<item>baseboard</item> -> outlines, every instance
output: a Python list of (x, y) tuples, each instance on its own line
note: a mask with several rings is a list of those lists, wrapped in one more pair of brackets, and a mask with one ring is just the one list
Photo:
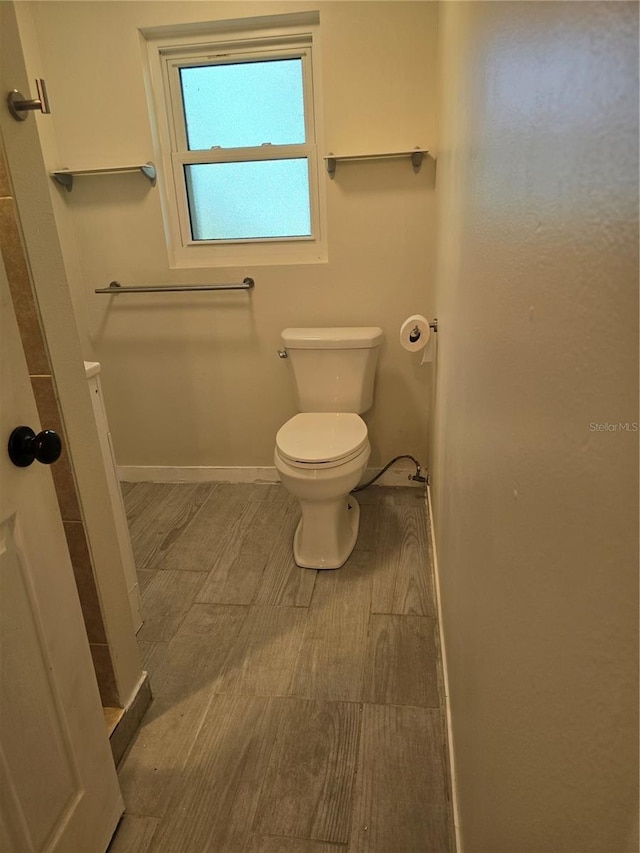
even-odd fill
[[(177, 467), (169, 466), (118, 466), (117, 471), (119, 480), (125, 482), (153, 482), (172, 483), (205, 482), (244, 483), (275, 483), (280, 481), (275, 467), (238, 467), (192, 466)], [(415, 473), (415, 466), (396, 465), (389, 469), (376, 481), (376, 485), (385, 486), (411, 486), (420, 487), (424, 484), (411, 481), (409, 477)], [(382, 468), (367, 468), (362, 482), (367, 482), (380, 472)]]
[(450, 696), (446, 649), (443, 628), (443, 617), (441, 603), (440, 584), (439, 580), (440, 576), (433, 518), (433, 510), (430, 487), (427, 485), (427, 499), (431, 541), (432, 547), (435, 589), (438, 621), (438, 626), (442, 665), (445, 696), (445, 708), (447, 732), (448, 757), (449, 763), (456, 849), (457, 853), (463, 853), (460, 829), (458, 796), (457, 795), (457, 782), (453, 744), (453, 734), (450, 704)]
[(119, 480), (126, 482), (151, 482), (174, 483), (215, 482), (238, 483), (272, 483), (280, 482), (275, 467), (229, 467), (207, 466), (118, 466), (117, 471)]
[(117, 766), (138, 729), (152, 698), (151, 688), (147, 672), (145, 670), (121, 716), (110, 735), (109, 739), (114, 761)]

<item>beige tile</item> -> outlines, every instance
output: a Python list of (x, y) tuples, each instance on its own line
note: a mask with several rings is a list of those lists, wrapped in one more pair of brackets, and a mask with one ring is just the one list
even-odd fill
[[(231, 483), (229, 484), (221, 484), (230, 496), (246, 501), (261, 501), (274, 498), (281, 492), (275, 492), (280, 484), (274, 483)], [(271, 498), (268, 496), (271, 489)]]
[(64, 429), (52, 378), (48, 376), (30, 378), (42, 428), (56, 430), (62, 441), (62, 452), (60, 458), (50, 466), (53, 478), (62, 519), (66, 521), (81, 521), (81, 515), (67, 438)]
[(253, 835), (247, 853), (344, 853), (345, 849), (343, 845), (338, 845), (310, 840), (273, 836)]
[(267, 556), (255, 555), (240, 555), (234, 557), (228, 562), (224, 560), (224, 567), (219, 566), (208, 574), (205, 582), (198, 595), (198, 601), (213, 603), (250, 605), (254, 600), (261, 581), (267, 561)]
[(426, 506), (426, 486), (422, 485), (415, 485), (417, 486), (393, 487), (391, 497), (394, 504), (400, 506), (409, 506), (423, 508)]
[(222, 489), (226, 495), (234, 500), (240, 500), (244, 502), (254, 501), (263, 502), (289, 502), (290, 496), (281, 483), (261, 482), (257, 483), (222, 483), (216, 484)]
[[(287, 511), (283, 504), (273, 504), (251, 501), (236, 505), (236, 517), (231, 520), (228, 530), (221, 535), (221, 539), (217, 547), (213, 547), (204, 559), (209, 569), (207, 579), (198, 600), (214, 603), (251, 603), (256, 585), (259, 580), (266, 561), (266, 548), (258, 534), (260, 516), (275, 514), (282, 515)], [(262, 548), (251, 553), (252, 559), (246, 560), (242, 558), (243, 551), (251, 540), (261, 542)], [(245, 569), (254, 580), (245, 588)]]
[(155, 674), (166, 653), (169, 646), (169, 642), (153, 642), (138, 640), (138, 646), (141, 658), (142, 669), (148, 672), (152, 684), (155, 688)]
[(436, 663), (437, 657), (435, 620), (427, 617), (384, 615), (371, 614), (369, 642), (366, 664), (364, 700), (370, 703), (425, 706), (435, 708), (439, 707), (438, 677)]
[(383, 487), (374, 485), (362, 491), (357, 492), (355, 496), (358, 502), (362, 506), (369, 505), (373, 506), (392, 503), (392, 491), (394, 490), (389, 487)]
[(291, 503), (292, 496), (285, 489), (280, 482), (272, 484), (255, 484), (255, 488), (250, 499), (254, 501), (263, 501)]
[(281, 531), (287, 516), (287, 504), (283, 501), (260, 501), (250, 500), (243, 512), (240, 523), (234, 527), (233, 533), (227, 540), (224, 547), (218, 550), (206, 581), (197, 598), (201, 601), (223, 603), (249, 604), (253, 602), (269, 556), (276, 546)]
[(165, 813), (174, 811), (176, 798), (181, 790), (182, 774), (189, 760), (191, 750), (211, 700), (210, 691), (195, 691), (187, 694), (179, 700), (158, 698), (154, 699), (129, 750), (118, 767), (118, 777), (126, 809), (129, 813), (157, 817), (162, 817)]
[(358, 538), (356, 542), (355, 549), (359, 551), (364, 551), (375, 552), (377, 545), (377, 535), (378, 519), (380, 511), (379, 505), (373, 504), (360, 504), (360, 517)]
[(157, 573), (153, 570), (138, 569), (137, 574), (139, 590), (141, 595), (146, 589)]
[(198, 851), (218, 851), (226, 853), (246, 853), (252, 824), (270, 754), (276, 738), (282, 700), (247, 696), (214, 696), (191, 752), (189, 762), (181, 776), (178, 797), (174, 800), (171, 813), (162, 824), (154, 840), (154, 853), (194, 853)]
[(371, 602), (371, 554), (355, 550), (345, 565), (336, 571), (319, 571), (292, 687), (292, 694), (312, 698), (351, 701), (361, 701), (364, 665), (367, 646), (367, 636)]
[(361, 706), (352, 703), (326, 702), (288, 698), (285, 705), (277, 740), (264, 781), (263, 791), (255, 822), (255, 832), (273, 835), (290, 836), (324, 841), (346, 843), (349, 837), (352, 787), (354, 781), (361, 715)]
[(110, 650), (108, 646), (103, 644), (90, 644), (90, 649), (93, 661), (94, 669), (103, 707), (116, 707), (120, 704), (113, 667)]
[[(381, 702), (432, 702), (435, 645), (427, 628), (435, 622), (412, 611), (427, 604), (430, 583), (424, 507), (410, 505), (414, 497), (388, 488), (370, 489), (375, 499), (363, 504), (361, 535), (356, 550), (342, 570), (319, 573), (294, 567), (291, 542), (299, 510), (278, 486), (217, 484), (189, 525), (164, 553), (165, 571), (142, 570), (151, 625), (139, 643), (157, 695), (118, 771), (128, 814), (160, 819), (149, 851), (247, 853), (335, 853), (339, 850), (397, 852), (430, 850), (446, 853), (450, 847), (444, 737), (438, 709), (396, 704), (366, 706), (366, 728), (357, 747), (362, 716), (358, 702), (321, 700), (288, 695), (296, 682), (312, 695), (362, 695), (350, 685), (359, 683), (366, 696)], [(163, 520), (154, 503), (163, 502), (175, 486), (142, 483), (126, 490), (126, 505), (138, 526)], [(410, 615), (378, 613), (372, 615), (362, 657), (363, 622), (370, 587), (373, 603), (408, 610)], [(218, 598), (270, 600), (266, 606), (202, 602), (206, 583)], [(272, 528), (283, 518), (279, 533)]]
[(67, 541), (87, 635), (90, 643), (106, 644), (107, 640), (103, 616), (84, 528), (82, 522), (64, 521), (63, 526)]
[(249, 491), (239, 487), (251, 484), (240, 484), (229, 487), (218, 487), (212, 491), (189, 527), (189, 535), (180, 537), (156, 565), (157, 569), (178, 571), (185, 569), (193, 571), (209, 572), (217, 559), (229, 547), (234, 548), (251, 524), (255, 511), (249, 505), (248, 497)]
[[(219, 545), (213, 548), (207, 556), (207, 561), (209, 576), (218, 577), (223, 580), (229, 567), (241, 553), (247, 542), (251, 538), (261, 512), (271, 510), (271, 505), (267, 503), (248, 501), (235, 497), (231, 497), (234, 502), (230, 508), (231, 512), (226, 515), (229, 522), (226, 531), (221, 533)], [(274, 505), (276, 513), (279, 505)]]
[(370, 504), (376, 506), (393, 506), (396, 502), (398, 495), (410, 489), (412, 487), (398, 486), (379, 486), (376, 484), (361, 492), (355, 493), (359, 504)]
[(145, 853), (152, 850), (152, 840), (159, 821), (155, 818), (124, 814), (109, 847), (107, 853)]
[(179, 636), (188, 635), (206, 635), (210, 637), (219, 637), (224, 638), (232, 626), (242, 624), (248, 615), (250, 609), (245, 606), (222, 606), (215, 604), (196, 602), (191, 607), (179, 631)]
[[(144, 513), (144, 519), (139, 519), (131, 523), (131, 537), (136, 566), (141, 569), (145, 568), (156, 569), (163, 565), (166, 556), (177, 543), (198, 513), (213, 489), (209, 484), (177, 484), (161, 501), (157, 501)], [(199, 570), (198, 566), (192, 565), (189, 570)]]
[(120, 489), (124, 499), (127, 495), (134, 489), (137, 484), (133, 482), (120, 481)]
[(420, 483), (413, 485), (388, 487), (390, 486), (373, 486), (361, 492), (356, 493), (356, 498), (361, 505), (392, 505), (403, 506), (424, 507), (426, 498), (426, 487)]
[[(147, 561), (148, 564), (159, 563), (185, 533), (204, 504), (215, 490), (215, 486), (209, 483), (178, 484), (169, 501), (165, 506), (167, 517), (163, 519), (163, 524), (158, 529), (153, 551)], [(171, 512), (175, 505), (175, 515), (171, 518)]]
[(265, 567), (255, 600), (256, 604), (308, 607), (312, 597), (317, 571), (300, 568), (295, 563), (293, 556), (293, 537), (300, 515), (297, 508), (288, 512), (278, 538)]
[(131, 489), (123, 492), (123, 499), (130, 530), (132, 530), (139, 517), (144, 514), (149, 518), (156, 512), (157, 505), (162, 503), (167, 496), (175, 489), (176, 483), (164, 483), (141, 482), (133, 484)]
[(214, 692), (219, 682), (224, 663), (235, 643), (247, 615), (247, 607), (208, 605), (206, 614), (202, 614), (202, 606), (197, 606), (200, 617), (196, 628), (193, 617), (188, 624), (183, 624), (184, 630), (170, 642), (154, 672), (152, 680), (154, 695), (160, 698), (169, 698), (177, 701), (193, 692)]
[(51, 371), (44, 338), (40, 324), (39, 314), (32, 288), (25, 253), (23, 248), (17, 213), (13, 198), (0, 198), (0, 248), (6, 271), (28, 369), (30, 375), (49, 375)]
[(202, 573), (189, 571), (177, 572), (157, 572), (141, 596), (141, 608), (144, 615), (144, 623), (137, 636), (139, 640), (155, 642), (169, 642), (177, 632), (206, 577)]
[(241, 693), (265, 696), (280, 696), (289, 694), (304, 631), (307, 611), (293, 607), (272, 607), (252, 606), (226, 662), (216, 690), (221, 693)]
[(408, 614), (430, 616), (435, 616), (435, 604), (428, 560), (426, 513), (421, 508), (390, 505), (385, 505), (380, 511), (378, 522), (376, 559), (373, 583), (372, 611), (376, 613)]
[(246, 530), (239, 546), (239, 553), (243, 555), (269, 556), (277, 544), (289, 513), (289, 508), (287, 502), (282, 500), (274, 501), (265, 500), (261, 501), (250, 500), (249, 505), (255, 510), (250, 524)]
[(348, 850), (352, 853), (388, 853), (394, 851), (433, 851), (445, 853), (453, 849), (448, 828), (448, 809), (444, 752), (444, 734), (438, 710), (408, 707), (365, 705), (355, 789), (352, 828)]
[[(193, 666), (200, 672), (204, 663), (197, 658), (202, 656), (209, 673), (216, 676), (238, 634), (239, 629), (247, 614), (247, 609), (240, 607), (220, 607), (208, 604), (194, 604), (187, 613), (173, 642), (150, 642), (138, 639), (142, 668), (148, 672), (155, 695), (162, 693), (162, 688), (166, 681), (171, 682), (175, 677), (172, 672), (180, 677), (183, 672), (188, 680)], [(206, 635), (200, 643), (176, 642), (185, 635)], [(165, 657), (169, 658), (166, 664), (162, 667)], [(189, 659), (189, 653), (195, 656), (193, 660)], [(188, 687), (193, 686), (193, 682), (189, 682)]]

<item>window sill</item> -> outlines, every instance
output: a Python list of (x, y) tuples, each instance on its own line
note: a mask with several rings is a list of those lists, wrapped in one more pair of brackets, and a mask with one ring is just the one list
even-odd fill
[(185, 269), (226, 267), (279, 266), (327, 263), (328, 257), (325, 245), (315, 242), (311, 244), (296, 243), (287, 245), (241, 244), (211, 247), (210, 245), (185, 247), (177, 249), (169, 260), (170, 269)]

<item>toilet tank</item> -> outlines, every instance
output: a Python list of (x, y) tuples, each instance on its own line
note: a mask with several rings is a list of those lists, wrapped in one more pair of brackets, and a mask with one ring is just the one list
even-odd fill
[(286, 328), (281, 336), (291, 364), (300, 412), (346, 412), (363, 413), (371, 407), (373, 400), (374, 380), (379, 348), (384, 334), (379, 327), (324, 327), (320, 328)]

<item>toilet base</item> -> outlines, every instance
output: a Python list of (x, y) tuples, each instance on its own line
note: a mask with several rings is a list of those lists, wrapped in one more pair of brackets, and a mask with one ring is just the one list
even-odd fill
[(300, 501), (302, 516), (295, 531), (293, 546), (294, 560), (299, 567), (319, 570), (339, 568), (344, 564), (354, 549), (358, 537), (360, 513), (360, 508), (353, 495), (349, 494), (345, 497), (324, 502), (315, 502)]

